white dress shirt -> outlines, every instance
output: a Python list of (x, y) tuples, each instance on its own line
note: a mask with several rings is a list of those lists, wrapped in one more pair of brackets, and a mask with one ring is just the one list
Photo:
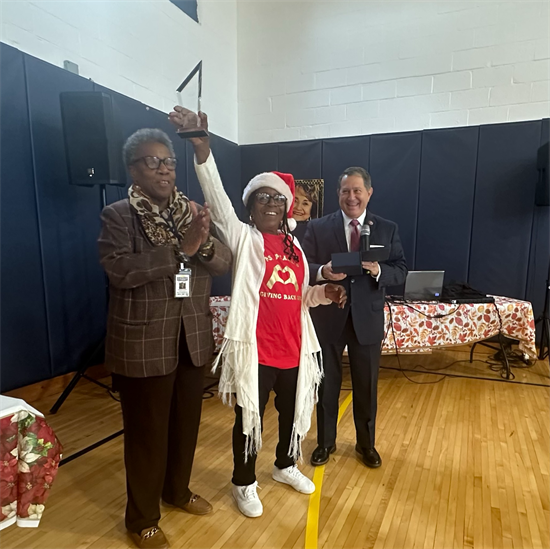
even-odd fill
[[(351, 231), (353, 230), (353, 226), (349, 223), (354, 219), (349, 217), (341, 210), (344, 226), (347, 245), (348, 252), (350, 251)], [(364, 223), (367, 211), (365, 210), (362, 215), (355, 219), (359, 222), (358, 231), (360, 228)], [(316, 281), (321, 281), (325, 280), (322, 274), (322, 270), (323, 266), (321, 266), (318, 271)], [(370, 275), (378, 281), (380, 277), (381, 271), (381, 267), (379, 264), (379, 272), (377, 276)]]

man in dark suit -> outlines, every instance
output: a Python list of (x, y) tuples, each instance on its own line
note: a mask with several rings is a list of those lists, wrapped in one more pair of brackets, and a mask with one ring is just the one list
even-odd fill
[[(336, 436), (338, 412), (338, 402), (342, 377), (342, 354), (347, 345), (353, 388), (353, 409), (357, 440), (356, 449), (368, 467), (380, 467), (381, 459), (375, 448), (375, 424), (377, 405), (377, 388), (381, 346), (384, 335), (384, 300), (386, 287), (402, 284), (406, 278), (407, 268), (396, 224), (371, 213), (366, 209), (373, 192), (370, 175), (361, 167), (346, 168), (339, 179), (338, 196), (341, 210), (310, 222), (302, 245), (309, 262), (311, 281), (339, 281), (347, 290), (348, 300), (343, 310), (333, 305), (312, 309), (311, 313), (322, 348), (325, 374), (319, 392), (317, 412), (318, 446), (313, 453), (311, 461), (314, 466), (328, 463), (330, 454), (336, 450)], [(363, 275), (351, 276), (332, 272), (331, 254), (359, 250), (360, 240), (360, 227), (366, 223), (370, 228), (370, 243), (390, 247), (389, 259), (381, 264), (377, 262), (363, 262)]]

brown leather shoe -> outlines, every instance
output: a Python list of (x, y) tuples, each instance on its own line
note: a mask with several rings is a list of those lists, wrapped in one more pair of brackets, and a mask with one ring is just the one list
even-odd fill
[(162, 530), (158, 527), (152, 527), (142, 530), (140, 534), (130, 532), (128, 533), (138, 548), (143, 549), (165, 549), (170, 547), (169, 543)]
[(197, 494), (193, 494), (189, 502), (188, 502), (180, 507), (187, 512), (194, 515), (205, 515), (211, 512), (213, 508), (211, 504), (203, 498)]

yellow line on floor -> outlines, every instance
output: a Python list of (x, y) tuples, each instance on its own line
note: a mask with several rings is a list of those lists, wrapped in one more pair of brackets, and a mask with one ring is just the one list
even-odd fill
[[(313, 479), (316, 489), (314, 493), (310, 497), (307, 518), (305, 537), (305, 549), (317, 549), (318, 541), (318, 535), (319, 517), (321, 494), (325, 465), (315, 467)], [(352, 400), (351, 390), (349, 394), (339, 407), (338, 424)]]

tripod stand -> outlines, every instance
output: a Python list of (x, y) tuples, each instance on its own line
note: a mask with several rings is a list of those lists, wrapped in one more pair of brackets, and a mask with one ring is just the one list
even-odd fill
[[(61, 395), (50, 410), (50, 413), (54, 414), (56, 413), (75, 387), (80, 379), (84, 378), (111, 392), (111, 387), (108, 386), (86, 375), (86, 371), (92, 363), (104, 346), (105, 337), (104, 335), (94, 349), (75, 374)], [(106, 184), (100, 184), (100, 211), (102, 211), (106, 204)], [(108, 303), (108, 285), (106, 282), (106, 298)]]
[(543, 360), (548, 357), (550, 362), (549, 346), (550, 338), (550, 320), (549, 316), (550, 298), (550, 262), (549, 260), (548, 276), (547, 274), (546, 285), (545, 300), (542, 314), (536, 319), (535, 324), (541, 322), (542, 324), (541, 335), (539, 349), (539, 360)]

